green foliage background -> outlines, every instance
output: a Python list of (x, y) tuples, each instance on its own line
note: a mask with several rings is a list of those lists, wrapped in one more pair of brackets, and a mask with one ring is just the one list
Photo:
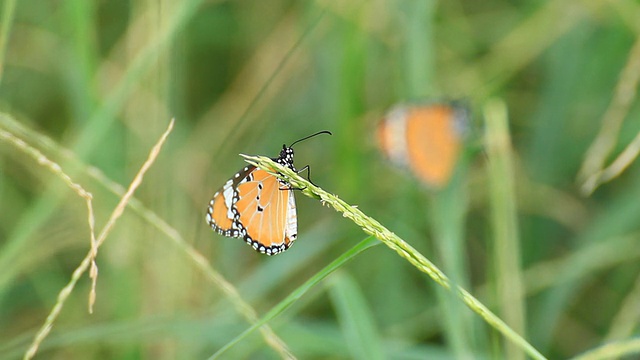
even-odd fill
[[(334, 137), (323, 136), (296, 145), (296, 166), (311, 165), (312, 181), (381, 222), (440, 267), (455, 282), (472, 293), (543, 354), (551, 359), (572, 357), (608, 343), (623, 344), (605, 354), (637, 352), (640, 293), (640, 173), (636, 164), (589, 196), (582, 196), (576, 175), (615, 98), (625, 66), (640, 67), (631, 50), (639, 33), (640, 4), (631, 0), (501, 1), (360, 0), (274, 1), (0, 1), (0, 130), (8, 131), (57, 163), (73, 180), (92, 193), (98, 232), (119, 200), (94, 169), (126, 188), (171, 119), (176, 118), (174, 131), (136, 194), (137, 206), (127, 208), (98, 254), (97, 302), (92, 316), (86, 310), (91, 282), (86, 275), (78, 283), (39, 351), (40, 358), (195, 359), (209, 357), (251, 325), (238, 311), (237, 305), (184, 249), (192, 245), (261, 317), (313, 275), (328, 275), (268, 324), (296, 358), (387, 358), (396, 359), (523, 358), (523, 353), (452, 295), (383, 245), (356, 254), (350, 250), (366, 236), (358, 227), (316, 201), (298, 194), (299, 239), (294, 247), (276, 258), (257, 254), (239, 241), (215, 236), (203, 219), (210, 196), (245, 163), (238, 153), (276, 156), (281, 146), (319, 130), (332, 130)], [(90, 246), (85, 202), (49, 170), (6, 139), (0, 142), (0, 358), (21, 358)], [(467, 149), (452, 182), (443, 191), (432, 191), (386, 163), (375, 149), (374, 132), (377, 121), (393, 104), (428, 99), (466, 99), (474, 115)], [(276, 358), (280, 356), (257, 331), (223, 353), (222, 358)], [(632, 84), (630, 106), (609, 162), (640, 132), (640, 111)], [(508, 111), (508, 129), (495, 128), (487, 118), (499, 117), (502, 104)], [(349, 260), (329, 275), (321, 269), (345, 254)], [(175, 229), (182, 243), (160, 229), (162, 220)], [(506, 134), (513, 148), (499, 147)]]

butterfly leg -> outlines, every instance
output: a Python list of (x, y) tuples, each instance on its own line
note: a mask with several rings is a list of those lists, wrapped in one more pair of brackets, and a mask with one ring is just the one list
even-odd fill
[(312, 184), (315, 186), (317, 186), (310, 178), (310, 167), (311, 166), (307, 165), (298, 171), (296, 172), (299, 174), (306, 170), (307, 172), (307, 180)]
[[(310, 178), (310, 167), (308, 164), (301, 169), (296, 172), (299, 174), (306, 170), (307, 172), (307, 180), (312, 184), (315, 186), (317, 186)], [(280, 190), (303, 190), (307, 187), (303, 188), (297, 188), (289, 187), (287, 188), (280, 188)]]

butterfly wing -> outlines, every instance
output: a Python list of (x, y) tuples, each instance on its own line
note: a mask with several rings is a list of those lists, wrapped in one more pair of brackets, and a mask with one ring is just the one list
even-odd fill
[(451, 177), (461, 146), (460, 137), (454, 126), (454, 110), (447, 106), (431, 106), (412, 109), (407, 120), (407, 149), (412, 170), (424, 181), (437, 187), (445, 185)]
[(279, 181), (276, 177), (261, 169), (256, 169), (238, 184), (237, 188), (238, 200), (235, 205), (239, 218), (238, 225), (240, 233), (247, 243), (259, 252), (273, 255), (288, 249), (297, 237), (297, 226), (295, 202), (293, 191)]
[(297, 238), (297, 227), (296, 206), (293, 191), (288, 186), (284, 185), (274, 176), (265, 171), (249, 165), (239, 172), (222, 187), (213, 197), (209, 204), (206, 219), (211, 228), (223, 236), (242, 238), (257, 251), (271, 255), (287, 250)]
[(221, 189), (216, 192), (210, 201), (206, 217), (207, 222), (213, 230), (224, 236), (231, 237), (243, 237), (238, 224), (239, 214), (234, 204), (238, 201), (238, 195), (236, 190), (237, 186), (249, 176), (257, 168), (253, 166), (247, 166), (235, 174), (232, 179), (228, 180)]
[(378, 145), (383, 154), (393, 163), (401, 167), (409, 168), (406, 140), (406, 135), (407, 117), (409, 110), (404, 107), (398, 107), (390, 111), (378, 125), (377, 129)]
[(288, 207), (286, 220), (285, 237), (285, 243), (289, 242), (288, 243), (287, 247), (290, 247), (297, 238), (297, 219), (296, 206), (294, 194), (294, 190), (286, 190), (288, 194)]
[(463, 109), (459, 109), (453, 106), (442, 104), (430, 104), (432, 105), (401, 107), (392, 110), (378, 126), (378, 139), (381, 150), (393, 163), (409, 169), (423, 182), (436, 188), (444, 186), (449, 180), (453, 171), (463, 143), (463, 130), (466, 114)]

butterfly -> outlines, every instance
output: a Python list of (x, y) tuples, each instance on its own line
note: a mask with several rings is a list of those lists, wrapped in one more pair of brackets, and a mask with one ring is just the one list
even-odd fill
[(468, 110), (459, 103), (431, 103), (420, 105), (403, 105), (397, 106), (390, 110), (378, 125), (377, 130), (378, 145), (383, 154), (393, 163), (409, 170), (424, 183), (433, 188), (440, 188), (446, 185), (451, 177), (463, 145), (465, 132), (468, 121)]
[[(275, 255), (288, 249), (297, 238), (297, 217), (294, 190), (300, 190), (291, 187), (288, 183), (267, 172), (252, 165), (249, 165), (240, 170), (215, 193), (209, 203), (206, 215), (206, 221), (213, 230), (224, 236), (242, 239), (257, 251), (269, 255)], [(299, 142), (320, 134), (332, 134), (328, 131), (321, 131), (298, 140), (288, 146), (283, 145), (278, 157), (271, 159), (276, 162), (298, 173), (307, 170), (307, 178), (309, 178), (309, 165), (298, 171), (294, 165), (294, 153), (292, 146)]]

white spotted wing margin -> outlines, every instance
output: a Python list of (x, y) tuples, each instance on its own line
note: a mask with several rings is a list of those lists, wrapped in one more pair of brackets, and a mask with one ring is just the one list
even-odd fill
[[(239, 171), (230, 179), (214, 194), (209, 203), (206, 215), (206, 221), (211, 228), (219, 234), (227, 237), (240, 238), (244, 237), (239, 226), (239, 214), (234, 204), (238, 201), (238, 195), (235, 189), (241, 183), (245, 181), (257, 167), (250, 165)], [(216, 211), (223, 205), (225, 211)]]

